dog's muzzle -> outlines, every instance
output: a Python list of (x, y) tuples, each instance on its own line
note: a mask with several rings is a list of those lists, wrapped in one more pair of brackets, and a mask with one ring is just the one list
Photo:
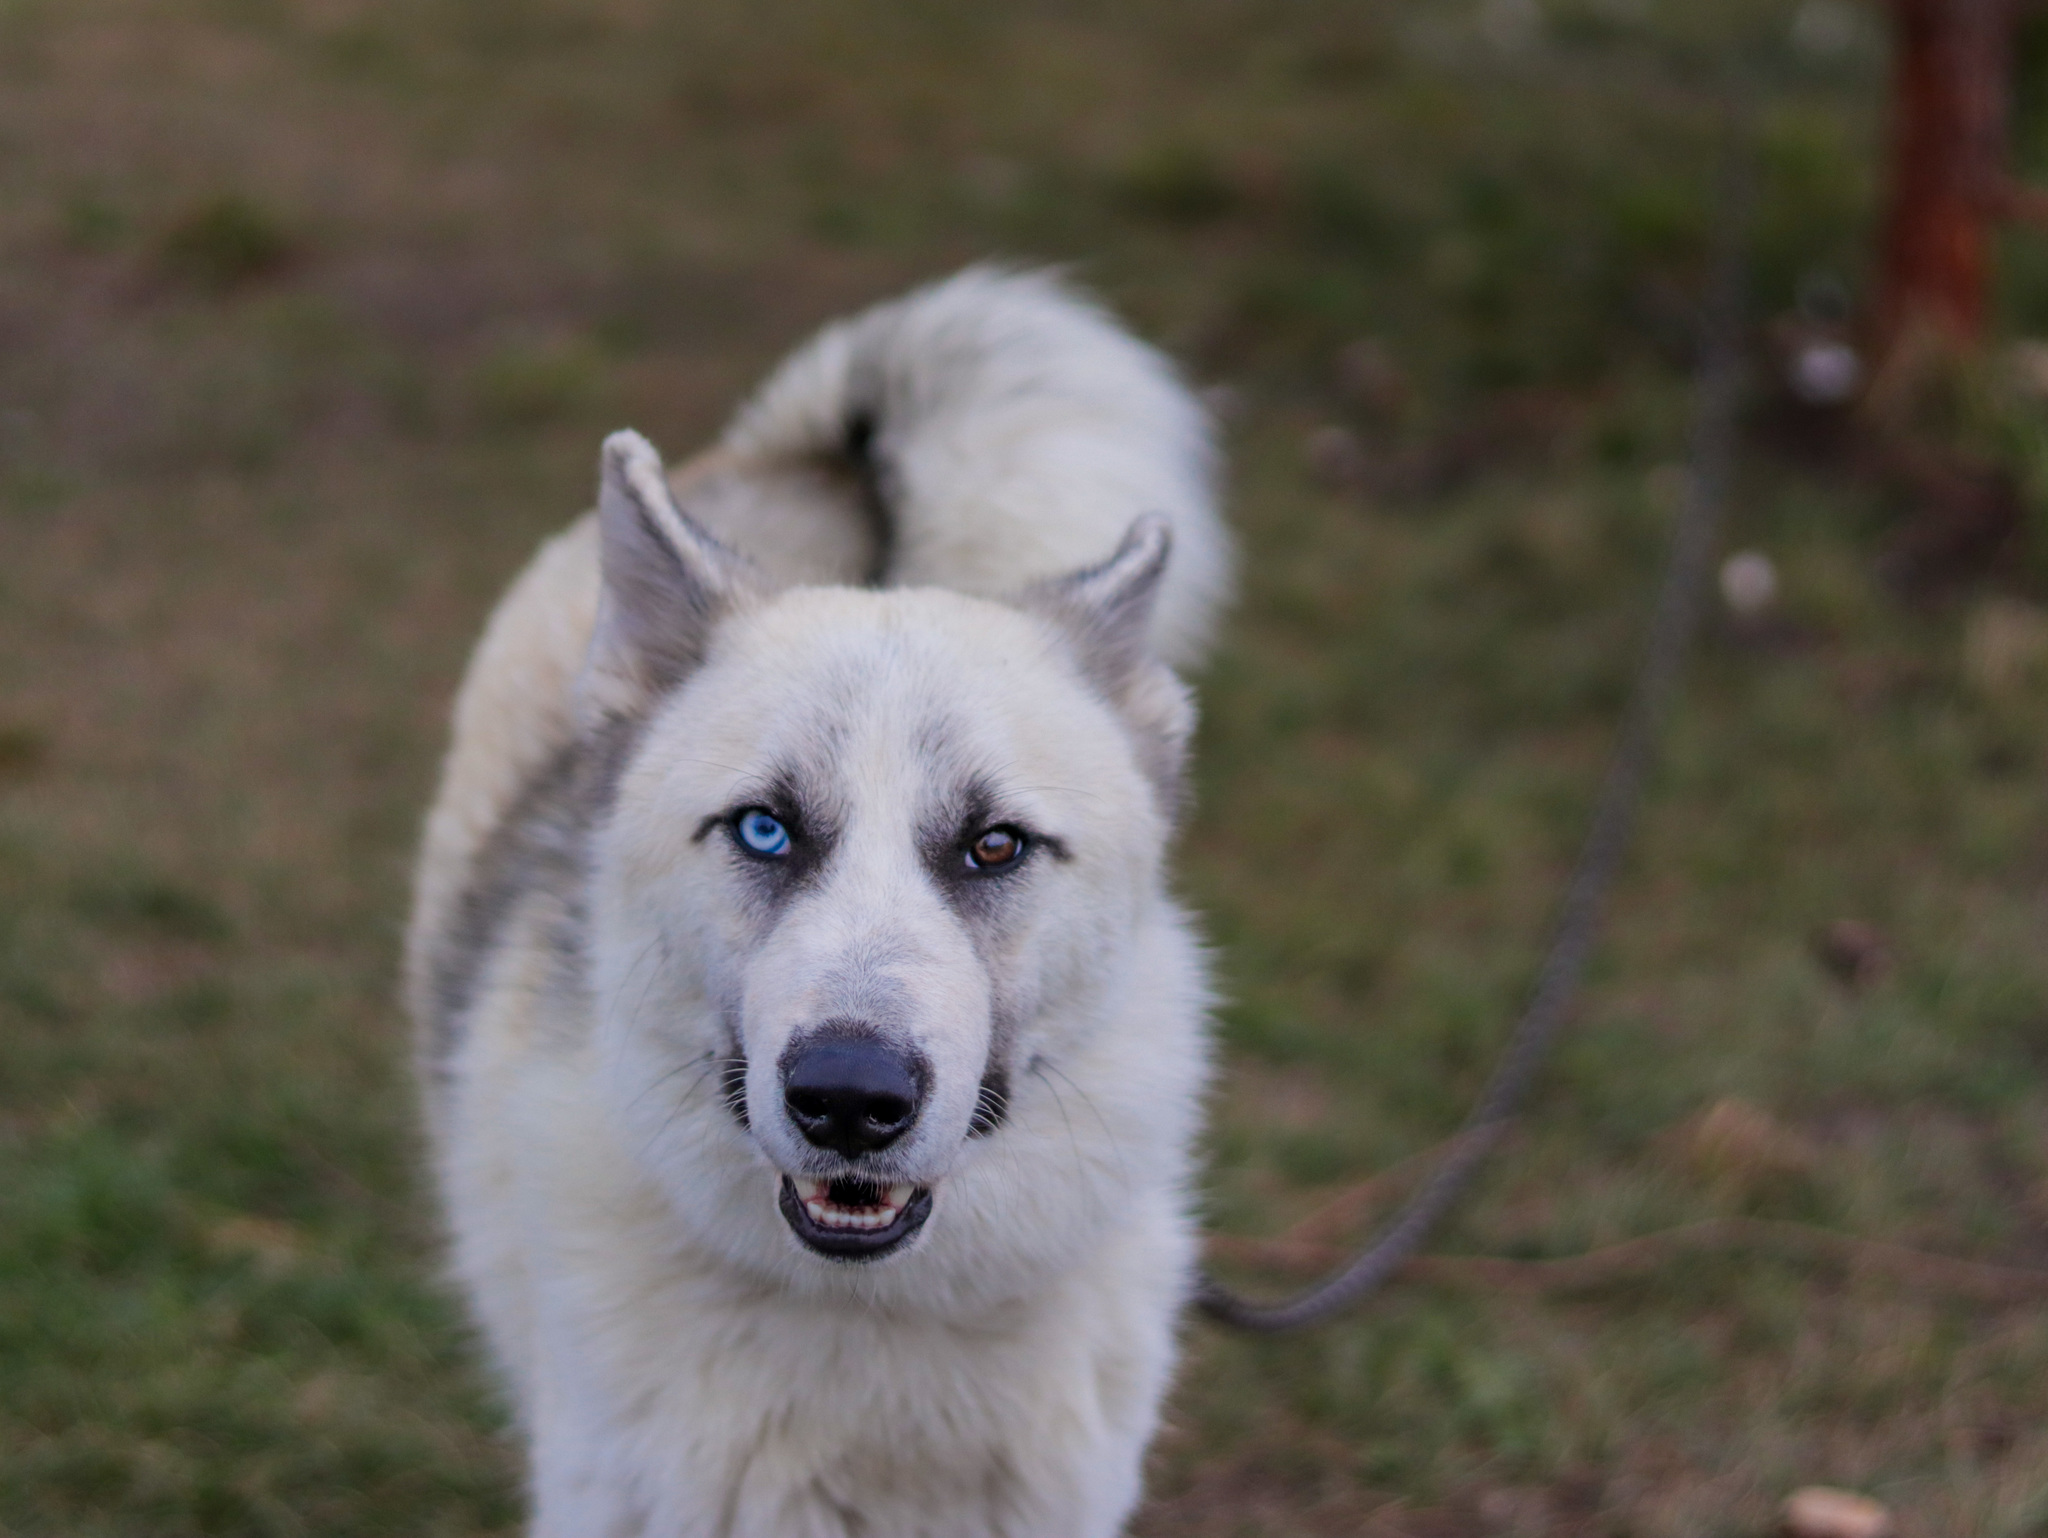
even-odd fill
[(907, 1241), (928, 1219), (932, 1202), (930, 1189), (868, 1178), (858, 1173), (860, 1161), (884, 1151), (911, 1131), (922, 1110), (930, 1071), (921, 1056), (889, 1042), (860, 1022), (830, 1022), (794, 1044), (782, 1061), (784, 1111), (792, 1127), (812, 1146), (856, 1165), (853, 1172), (829, 1177), (783, 1176), (779, 1192), (779, 1208), (797, 1238), (816, 1253), (845, 1260), (880, 1258)]

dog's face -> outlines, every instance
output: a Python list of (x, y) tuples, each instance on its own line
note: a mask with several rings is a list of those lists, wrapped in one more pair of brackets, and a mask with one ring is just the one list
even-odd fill
[(1024, 1079), (1057, 1066), (1103, 1015), (1103, 992), (1156, 894), (1187, 707), (1180, 686), (1142, 654), (1144, 613), (1165, 552), (1158, 531), (1140, 531), (1108, 566), (1039, 592), (1031, 611), (939, 591), (797, 590), (751, 599), (733, 565), (667, 502), (651, 452), (635, 442), (609, 448), (603, 506), (607, 592), (588, 688), (633, 735), (594, 854), (593, 971), (609, 1095), (627, 1138), (697, 1240), (754, 1269), (799, 1276), (916, 1251), (928, 1224), (943, 1233), (954, 1184), (978, 1185), (984, 1207)]

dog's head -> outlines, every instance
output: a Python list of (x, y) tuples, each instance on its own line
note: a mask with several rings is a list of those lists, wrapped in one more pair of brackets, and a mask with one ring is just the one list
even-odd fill
[(1028, 1076), (1053, 1071), (1116, 1011), (1132, 943), (1152, 918), (1191, 712), (1184, 689), (1144, 643), (1151, 603), (1169, 552), (1165, 523), (1142, 519), (1103, 566), (1024, 589), (1010, 605), (939, 590), (756, 589), (745, 566), (676, 507), (651, 447), (624, 433), (606, 446), (600, 513), (604, 590), (583, 687), (587, 729), (616, 748), (609, 809), (592, 846), (591, 965), (608, 1099), (627, 1140), (697, 1240), (752, 1268), (797, 1278), (909, 1251), (945, 1227), (948, 1198), (976, 1170), (985, 1208), (996, 1168), (1030, 1179), (998, 1156)]

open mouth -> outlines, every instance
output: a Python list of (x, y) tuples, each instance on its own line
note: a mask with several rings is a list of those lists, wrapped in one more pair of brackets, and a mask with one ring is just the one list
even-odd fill
[(847, 1260), (876, 1259), (891, 1252), (909, 1240), (927, 1221), (932, 1207), (932, 1190), (907, 1184), (885, 1185), (853, 1180), (825, 1180), (782, 1176), (778, 1208), (793, 1232), (809, 1249), (831, 1258)]

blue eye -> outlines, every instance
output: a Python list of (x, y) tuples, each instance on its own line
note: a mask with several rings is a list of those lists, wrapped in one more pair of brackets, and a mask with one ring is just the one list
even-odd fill
[(751, 809), (741, 813), (736, 821), (735, 828), (738, 839), (749, 852), (766, 858), (779, 858), (788, 852), (791, 842), (789, 833), (781, 822), (765, 810)]

